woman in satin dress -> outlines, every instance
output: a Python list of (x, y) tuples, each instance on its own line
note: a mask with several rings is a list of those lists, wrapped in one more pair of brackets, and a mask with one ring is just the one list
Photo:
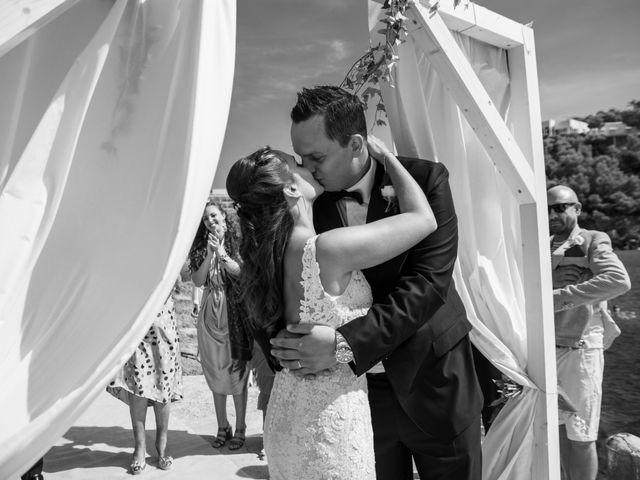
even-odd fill
[[(222, 448), (229, 440), (229, 450), (236, 450), (244, 445), (246, 430), (247, 389), (249, 368), (247, 363), (251, 357), (252, 339), (243, 327), (241, 305), (238, 299), (236, 280), (240, 272), (240, 262), (238, 257), (236, 240), (229, 227), (230, 223), (222, 206), (211, 200), (206, 203), (201, 223), (189, 254), (189, 260), (194, 286), (204, 288), (197, 324), (198, 354), (206, 380), (213, 394), (218, 430), (216, 437), (212, 444), (216, 448)], [(233, 433), (227, 417), (226, 405), (228, 395), (232, 395), (236, 412), (235, 432)]]

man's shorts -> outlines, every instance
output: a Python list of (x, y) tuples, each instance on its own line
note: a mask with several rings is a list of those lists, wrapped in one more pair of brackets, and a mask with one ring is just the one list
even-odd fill
[(574, 349), (566, 347), (556, 347), (558, 384), (562, 387), (578, 411), (574, 413), (559, 410), (560, 425), (564, 424), (567, 431), (567, 439), (574, 441), (590, 442), (597, 440), (601, 407), (604, 360), (603, 349), (599, 348)]

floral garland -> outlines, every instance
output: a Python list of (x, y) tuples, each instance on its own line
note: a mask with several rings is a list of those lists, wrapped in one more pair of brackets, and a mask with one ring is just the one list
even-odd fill
[[(340, 86), (356, 95), (360, 96), (366, 108), (370, 99), (377, 98), (376, 111), (373, 124), (377, 126), (385, 125), (386, 109), (383, 102), (379, 85), (380, 81), (384, 81), (393, 86), (391, 73), (399, 58), (397, 54), (397, 47), (405, 42), (408, 34), (407, 23), (408, 19), (404, 14), (407, 8), (411, 7), (415, 0), (387, 0), (382, 8), (386, 11), (380, 21), (383, 27), (377, 31), (384, 36), (384, 40), (375, 46), (371, 46), (352, 66), (347, 73)], [(433, 14), (438, 8), (440, 2), (436, 1), (429, 9), (429, 13)], [(454, 8), (458, 6), (461, 0), (454, 0)]]
[[(396, 47), (405, 42), (408, 32), (406, 26), (407, 17), (403, 14), (414, 0), (389, 0), (383, 7), (385, 13), (380, 21), (382, 28), (377, 32), (384, 35), (384, 40), (375, 46), (371, 46), (352, 66), (347, 73), (340, 86), (356, 95), (360, 95), (366, 109), (370, 99), (377, 98), (376, 112), (374, 120), (374, 125), (387, 125), (382, 116), (386, 116), (386, 111), (378, 85), (380, 81), (392, 82), (391, 72), (398, 59)], [(367, 85), (366, 89), (362, 90)]]

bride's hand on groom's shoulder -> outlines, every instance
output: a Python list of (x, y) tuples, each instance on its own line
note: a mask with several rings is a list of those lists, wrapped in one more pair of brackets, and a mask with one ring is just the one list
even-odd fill
[(283, 331), (271, 339), (272, 349), (272, 355), (277, 358), (282, 366), (297, 374), (303, 375), (314, 374), (332, 367), (337, 363), (335, 357), (335, 330), (331, 327), (325, 325), (303, 324), (292, 324), (287, 327), (286, 333)]
[(387, 155), (391, 154), (391, 153), (383, 141), (372, 135), (367, 135), (367, 146), (369, 153), (374, 159), (380, 163), (385, 163), (385, 159)]

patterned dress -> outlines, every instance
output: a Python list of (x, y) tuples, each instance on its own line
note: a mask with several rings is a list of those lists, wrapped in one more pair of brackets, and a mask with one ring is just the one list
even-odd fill
[(173, 299), (169, 297), (147, 333), (132, 355), (115, 378), (107, 387), (107, 391), (129, 405), (129, 393), (148, 399), (151, 406), (153, 402), (166, 403), (181, 400), (183, 396), (182, 373), (180, 357), (180, 345), (177, 330), (177, 323), (173, 308)]
[[(330, 480), (346, 479), (355, 480), (369, 480), (375, 478), (373, 436), (365, 376), (356, 377), (348, 365), (340, 364), (332, 369), (321, 373), (312, 378), (300, 378), (285, 369), (277, 373), (269, 402), (265, 424), (264, 444), (267, 455), (271, 480), (315, 479)], [(302, 284), (305, 292), (300, 307), (300, 323), (326, 324), (336, 328), (355, 318), (366, 314), (372, 303), (371, 288), (361, 271), (354, 271), (347, 287), (341, 295), (333, 296), (326, 293), (321, 284), (315, 246), (316, 236), (306, 242), (303, 255)]]

